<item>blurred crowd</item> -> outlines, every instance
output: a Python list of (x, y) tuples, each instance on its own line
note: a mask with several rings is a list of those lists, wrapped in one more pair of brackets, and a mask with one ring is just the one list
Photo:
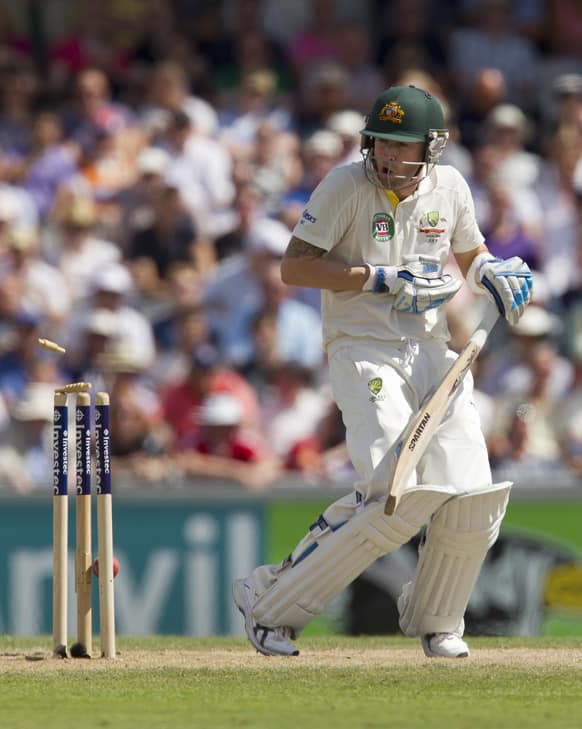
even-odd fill
[[(582, 477), (582, 4), (577, 0), (345, 0), (114, 0), (0, 4), (0, 489), (46, 488), (51, 468), (52, 395), (55, 384), (82, 380), (110, 392), (115, 471), (147, 484), (182, 477), (233, 479), (249, 490), (265, 489), (292, 472), (307, 484), (352, 478), (341, 417), (330, 397), (320, 333), (319, 292), (283, 286), (278, 264), (314, 186), (336, 165), (357, 162), (364, 118), (379, 92), (388, 85), (413, 83), (436, 94), (446, 110), (450, 139), (442, 161), (456, 166), (470, 182), (479, 223), (491, 250), (501, 257), (520, 255), (535, 271), (535, 300), (514, 330), (500, 323), (476, 369), (477, 400), (495, 468), (517, 474), (517, 482), (563, 472)], [(448, 308), (453, 347), (460, 347), (477, 322), (481, 303), (464, 287)], [(64, 358), (38, 348), (37, 337), (47, 337), (67, 347)]]

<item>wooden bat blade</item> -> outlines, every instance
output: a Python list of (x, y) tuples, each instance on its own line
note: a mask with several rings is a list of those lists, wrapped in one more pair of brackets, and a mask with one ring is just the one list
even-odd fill
[(396, 458), (385, 506), (385, 513), (390, 516), (396, 508), (400, 493), (410, 476), (416, 468), (432, 437), (441, 423), (451, 401), (479, 353), (483, 347), (490, 332), (498, 318), (498, 311), (489, 306), (483, 320), (460, 352), (458, 357), (446, 373), (438, 387), (423, 402), (418, 412), (408, 424), (395, 449)]

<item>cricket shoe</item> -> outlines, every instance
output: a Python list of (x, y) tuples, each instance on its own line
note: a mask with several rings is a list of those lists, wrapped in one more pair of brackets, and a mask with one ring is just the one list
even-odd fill
[(257, 598), (254, 586), (250, 578), (235, 580), (232, 587), (234, 601), (245, 620), (245, 630), (248, 638), (257, 651), (265, 655), (274, 656), (299, 656), (299, 650), (288, 640), (294, 635), (289, 627), (269, 627), (258, 624), (253, 617), (252, 610)]
[(444, 633), (432, 633), (421, 636), (421, 641), (424, 652), (427, 657), (458, 658), (464, 658), (469, 656), (469, 649), (466, 643), (458, 636), (454, 634)]

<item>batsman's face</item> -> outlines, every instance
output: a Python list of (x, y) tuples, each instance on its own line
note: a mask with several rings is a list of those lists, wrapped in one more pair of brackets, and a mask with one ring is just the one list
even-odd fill
[(396, 190), (401, 189), (415, 183), (414, 177), (418, 174), (419, 165), (423, 163), (425, 146), (424, 142), (413, 142), (409, 143), (392, 140), (385, 140), (377, 138), (374, 141), (374, 156), (377, 174), (386, 189)]

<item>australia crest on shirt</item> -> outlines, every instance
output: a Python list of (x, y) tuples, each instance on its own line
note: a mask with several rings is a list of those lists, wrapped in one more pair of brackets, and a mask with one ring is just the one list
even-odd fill
[(433, 210), (425, 213), (420, 218), (418, 226), (418, 232), (424, 239), (427, 243), (437, 243), (446, 231), (446, 218), (441, 217), (439, 210)]

